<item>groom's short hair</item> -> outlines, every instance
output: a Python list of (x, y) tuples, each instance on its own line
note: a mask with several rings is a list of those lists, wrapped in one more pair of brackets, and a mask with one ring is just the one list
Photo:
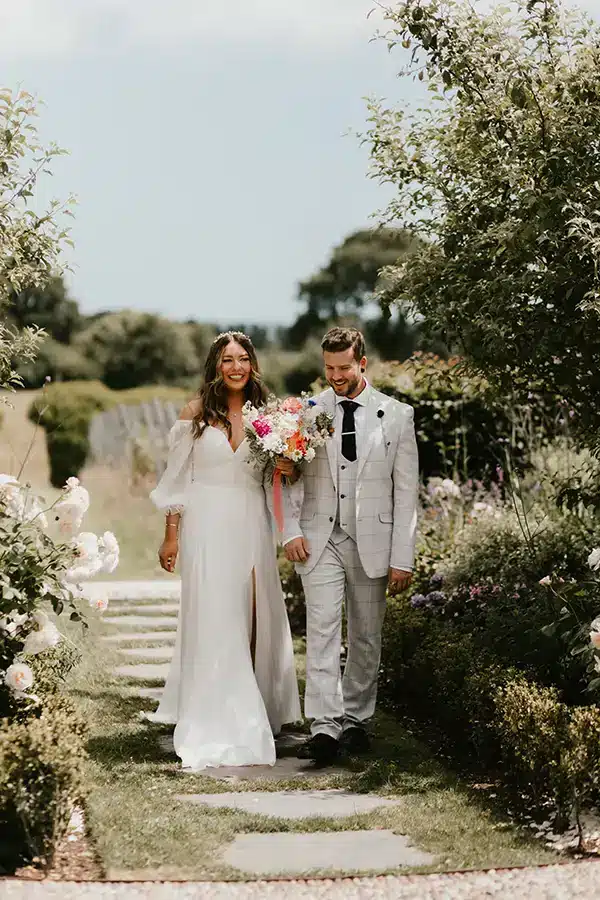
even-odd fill
[(330, 329), (325, 335), (322, 340), (321, 345), (322, 350), (328, 352), (339, 352), (352, 348), (354, 357), (359, 362), (365, 355), (365, 342), (363, 334), (357, 329), (352, 327), (337, 326)]

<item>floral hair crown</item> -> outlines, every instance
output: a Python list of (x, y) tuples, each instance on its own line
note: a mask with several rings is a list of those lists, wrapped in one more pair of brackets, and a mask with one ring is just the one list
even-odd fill
[(239, 335), (247, 340), (252, 344), (251, 338), (243, 332), (234, 329), (234, 330), (222, 332), (215, 337), (212, 344), (216, 343), (226, 337), (233, 335)]

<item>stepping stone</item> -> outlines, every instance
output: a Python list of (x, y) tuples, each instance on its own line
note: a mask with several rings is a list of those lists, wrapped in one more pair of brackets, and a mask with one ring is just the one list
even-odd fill
[(296, 778), (304, 779), (346, 773), (345, 769), (332, 767), (322, 768), (316, 767), (311, 761), (301, 760), (294, 757), (285, 757), (276, 760), (275, 766), (217, 767), (212, 767), (202, 770), (202, 775), (213, 779), (230, 783), (237, 783), (241, 781), (249, 781), (266, 780), (270, 782), (285, 781)]
[(431, 865), (436, 860), (432, 855), (413, 847), (407, 837), (395, 834), (389, 830), (368, 831), (249, 834), (237, 835), (234, 841), (223, 853), (223, 861), (242, 872), (257, 875), (306, 875), (319, 871), (342, 872), (346, 874), (353, 872), (382, 872), (401, 868)]
[(170, 661), (173, 654), (173, 646), (161, 646), (157, 647), (145, 647), (123, 648), (118, 651), (124, 656), (135, 657), (158, 661)]
[(113, 674), (122, 677), (143, 680), (160, 680), (165, 681), (169, 670), (169, 663), (162, 664), (154, 663), (139, 663), (119, 666), (113, 669)]
[(102, 635), (101, 642), (112, 643), (139, 642), (139, 643), (161, 641), (171, 644), (175, 642), (175, 631), (151, 631), (149, 632), (121, 632), (109, 635)]
[(163, 687), (154, 687), (136, 686), (134, 687), (124, 687), (119, 691), (122, 695), (130, 697), (138, 697), (160, 701), (163, 693)]
[(114, 618), (125, 618), (130, 615), (144, 615), (150, 617), (154, 615), (161, 615), (166, 616), (177, 615), (179, 611), (179, 604), (173, 603), (152, 603), (154, 604), (136, 605), (124, 605), (112, 608), (112, 613)]
[(128, 615), (126, 616), (103, 616), (102, 621), (106, 624), (118, 626), (120, 628), (126, 627), (133, 628), (151, 628), (162, 629), (177, 628), (178, 620), (176, 617)]
[(333, 789), (319, 791), (243, 792), (239, 793), (199, 794), (178, 795), (176, 799), (185, 802), (217, 808), (227, 808), (257, 814), (292, 820), (316, 817), (329, 818), (343, 818), (358, 815), (380, 808), (400, 806), (405, 802), (401, 799), (391, 800), (374, 795), (353, 793), (342, 790)]
[(166, 578), (149, 581), (91, 581), (84, 585), (84, 593), (87, 598), (95, 599), (101, 596), (110, 600), (135, 600), (150, 599), (165, 600), (174, 599), (179, 600), (181, 593), (181, 583), (179, 579)]

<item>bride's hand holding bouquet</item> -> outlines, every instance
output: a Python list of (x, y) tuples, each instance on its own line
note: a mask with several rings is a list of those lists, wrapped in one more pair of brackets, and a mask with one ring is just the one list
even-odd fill
[(302, 463), (313, 461), (317, 448), (324, 445), (333, 432), (333, 417), (319, 406), (312, 398), (303, 395), (299, 397), (290, 397), (284, 400), (271, 396), (263, 407), (257, 408), (248, 403), (243, 410), (245, 432), (249, 447), (251, 461), (263, 470), (274, 484), (274, 510), (279, 528), (283, 529), (281, 486), (282, 476), (291, 481), (298, 477)]

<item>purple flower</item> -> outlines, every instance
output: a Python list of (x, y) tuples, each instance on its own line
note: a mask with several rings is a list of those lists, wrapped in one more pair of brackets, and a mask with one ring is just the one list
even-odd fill
[(430, 580), (430, 586), (433, 588), (438, 588), (444, 583), (444, 578), (443, 574), (439, 573), (435, 573)]
[(422, 594), (417, 593), (412, 596), (410, 600), (411, 606), (416, 609), (425, 606), (427, 603), (426, 597)]
[(425, 599), (428, 605), (433, 606), (437, 606), (442, 604), (447, 600), (446, 595), (443, 591), (435, 590), (428, 593)]

